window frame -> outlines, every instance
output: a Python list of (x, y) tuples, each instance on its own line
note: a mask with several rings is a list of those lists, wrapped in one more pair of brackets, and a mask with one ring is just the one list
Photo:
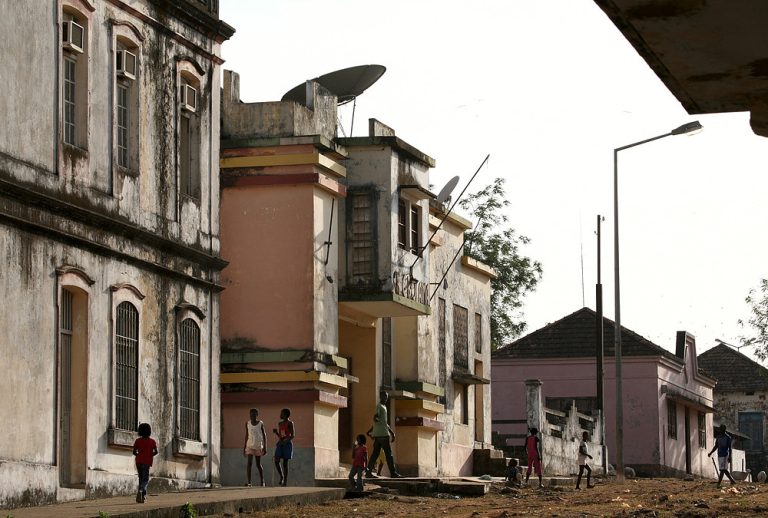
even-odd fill
[(398, 198), (397, 213), (397, 247), (414, 255), (419, 255), (423, 248), (423, 224), (422, 222), (423, 210), (418, 201), (400, 195)]
[(177, 336), (177, 383), (178, 397), (177, 401), (178, 409), (178, 434), (180, 438), (195, 441), (200, 441), (201, 435), (200, 429), (201, 421), (200, 417), (201, 407), (200, 395), (201, 391), (201, 355), (202, 351), (201, 328), (194, 319), (187, 317), (180, 321)]
[[(112, 19), (111, 32), (111, 75), (113, 94), (112, 128), (113, 136), (112, 162), (117, 171), (134, 176), (138, 175), (140, 170), (140, 140), (141, 136), (140, 119), (140, 109), (142, 62), (142, 44), (145, 38), (141, 32), (131, 23)], [(136, 57), (134, 79), (120, 76), (117, 71), (118, 55), (120, 51), (128, 51)], [(121, 100), (121, 92), (125, 93), (125, 98)]]
[(699, 448), (703, 449), (707, 449), (707, 438), (706, 415), (704, 412), (698, 412), (698, 440)]
[(677, 427), (677, 403), (671, 399), (667, 399), (667, 434), (668, 438), (676, 440), (678, 438)]
[[(205, 107), (201, 102), (204, 83), (202, 73), (198, 71), (196, 66), (186, 60), (182, 60), (177, 63), (177, 78), (174, 92), (177, 110), (176, 118), (176, 159), (177, 193), (180, 206), (186, 201), (190, 201), (198, 205), (202, 204), (203, 190), (203, 168), (202, 152), (203, 146), (202, 123)], [(194, 112), (183, 109), (181, 101), (182, 92), (189, 85), (197, 90), (196, 107)]]
[[(203, 417), (210, 419), (209, 397), (210, 389), (209, 362), (208, 325), (205, 320), (206, 314), (201, 308), (186, 302), (181, 302), (175, 306), (174, 381), (174, 400), (173, 404), (174, 420), (174, 441), (173, 450), (175, 455), (194, 458), (202, 458), (208, 455), (208, 448), (205, 443), (207, 435)], [(183, 324), (188, 321), (194, 323), (199, 331), (199, 341), (198, 356), (199, 362), (197, 386), (197, 437), (187, 437), (182, 426), (182, 352), (181, 348)]]
[(469, 323), (469, 312), (467, 308), (454, 303), (452, 308), (453, 318), (453, 347), (454, 345), (453, 358), (454, 368), (458, 367), (464, 370), (468, 371), (469, 367), (469, 331), (468, 327)]
[[(92, 15), (94, 8), (88, 2), (81, 0), (60, 0), (59, 5), (58, 37), (59, 69), (60, 78), (58, 87), (60, 103), (58, 118), (60, 133), (59, 140), (62, 145), (62, 152), (66, 145), (87, 152), (89, 145), (89, 108), (91, 40)], [(63, 42), (64, 32), (64, 22), (73, 21), (82, 27), (83, 35), (82, 53), (65, 47)], [(67, 93), (67, 80), (70, 84), (71, 97)]]
[[(109, 424), (111, 445), (126, 447), (131, 445), (130, 438), (141, 420), (143, 402), (142, 398), (140, 381), (142, 373), (142, 347), (143, 341), (142, 332), (143, 301), (145, 297), (138, 288), (128, 283), (121, 283), (110, 286), (111, 298), (111, 356), (110, 360), (111, 368), (111, 383), (110, 392), (111, 408)], [(131, 423), (118, 422), (118, 378), (119, 374), (118, 367), (118, 308), (124, 303), (129, 303), (136, 311), (136, 367), (135, 378), (136, 382), (135, 401), (136, 408), (135, 413), (136, 421), (131, 428)]]
[[(347, 194), (347, 202), (350, 208), (349, 212), (348, 233), (347, 237), (349, 250), (349, 278), (354, 279), (369, 279), (376, 275), (378, 266), (377, 257), (377, 245), (376, 236), (377, 232), (376, 201), (375, 191), (371, 188), (363, 189), (350, 189)], [(361, 264), (367, 264), (367, 268), (357, 268)], [(363, 200), (368, 204), (362, 204)]]

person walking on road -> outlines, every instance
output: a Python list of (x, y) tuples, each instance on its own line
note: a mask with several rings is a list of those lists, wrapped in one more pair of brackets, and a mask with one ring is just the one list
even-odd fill
[[(391, 449), (391, 443), (395, 441), (395, 434), (390, 427), (388, 423), (388, 413), (386, 405), (388, 398), (388, 394), (383, 391), (380, 394), (380, 403), (377, 405), (372, 429), (370, 435), (374, 442), (371, 458), (376, 459), (382, 449), (384, 452), (391, 478), (402, 478), (402, 475), (397, 471)], [(369, 462), (366, 472), (366, 477), (373, 477), (372, 470), (372, 464)]]
[(711, 457), (714, 452), (717, 451), (719, 476), (718, 480), (717, 487), (721, 487), (723, 475), (726, 475), (733, 486), (736, 482), (729, 472), (729, 464), (732, 459), (732, 439), (731, 435), (727, 433), (726, 425), (722, 424), (719, 428), (719, 435), (715, 437), (715, 443), (708, 455)]

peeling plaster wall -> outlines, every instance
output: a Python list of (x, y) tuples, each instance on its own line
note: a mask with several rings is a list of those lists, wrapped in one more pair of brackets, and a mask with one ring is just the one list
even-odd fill
[[(31, 505), (54, 501), (134, 492), (137, 484), (131, 451), (108, 445), (108, 429), (114, 424), (113, 315), (114, 286), (127, 282), (146, 297), (139, 303), (139, 376), (138, 421), (151, 423), (160, 451), (152, 471), (153, 489), (200, 486), (218, 481), (218, 297), (215, 286), (224, 263), (218, 258), (218, 68), (214, 60), (221, 46), (192, 24), (177, 20), (172, 1), (161, 6), (148, 0), (127, 3), (91, 1), (67, 0), (48, 2), (29, 0), (4, 4), (0, 30), (4, 51), (0, 59), (0, 75), (20, 85), (0, 99), (0, 109), (10, 130), (0, 133), (0, 294), (8, 305), (0, 315), (0, 349), (6, 373), (0, 378), (0, 414), (14, 417), (0, 422), (0, 506)], [(61, 454), (59, 324), (57, 306), (60, 288), (57, 268), (76, 267), (94, 282), (90, 286), (83, 280), (85, 310), (82, 314), (85, 360), (72, 384), (85, 395), (80, 414), (85, 447), (71, 463), (84, 465), (84, 486), (62, 487), (60, 473), (69, 468)], [(177, 305), (184, 302), (200, 311), (200, 433), (209, 453), (203, 458), (180, 457), (172, 452), (176, 426)], [(62, 101), (60, 84), (62, 4), (84, 6), (87, 23), (87, 96), (85, 149), (63, 144), (59, 116)], [(176, 65), (179, 58), (193, 60), (201, 67), (198, 112), (200, 123), (200, 200), (178, 200), (176, 186)], [(139, 43), (139, 74), (133, 86), (138, 89), (138, 139), (134, 170), (120, 170), (113, 161), (114, 37), (119, 30), (130, 31)]]
[[(768, 436), (765, 417), (768, 413), (768, 391), (756, 391), (749, 395), (743, 392), (719, 392), (715, 386), (714, 407), (716, 411), (713, 425), (726, 424), (728, 431), (739, 430), (739, 412), (763, 412), (763, 450), (748, 450), (744, 452), (746, 467), (752, 470), (753, 474), (763, 471), (768, 471)], [(741, 462), (734, 458), (734, 470), (742, 470)]]
[[(431, 290), (438, 289), (431, 303), (432, 312), (429, 318), (429, 333), (420, 352), (420, 367), (426, 379), (445, 389), (446, 413), (441, 416), (446, 430), (437, 433), (439, 457), (438, 464), (439, 473), (445, 475), (472, 474), (472, 451), (476, 443), (491, 443), (491, 385), (468, 385), (468, 424), (462, 424), (455, 419), (454, 410), (456, 395), (451, 374), (454, 368), (454, 335), (453, 304), (458, 305), (468, 309), (468, 361), (470, 370), (474, 373), (476, 367), (480, 368), (480, 376), (490, 380), (490, 278), (467, 267), (461, 263), (462, 252), (451, 266), (451, 261), (459, 248), (463, 246), (463, 228), (447, 219), (436, 237), (442, 245), (431, 247), (430, 282), (438, 283), (447, 270), (447, 289), (442, 286), (430, 286)], [(447, 375), (445, 380), (439, 379), (440, 368), (438, 302), (440, 298), (446, 301), (445, 327), (446, 339), (445, 370)], [(475, 313), (481, 314), (481, 352), (477, 352), (475, 346)], [(476, 399), (479, 395), (482, 400), (482, 421), (480, 425), (476, 423), (480, 408), (476, 408)]]

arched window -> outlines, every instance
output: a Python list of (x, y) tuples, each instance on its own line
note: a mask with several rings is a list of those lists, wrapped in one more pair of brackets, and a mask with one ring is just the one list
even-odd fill
[(196, 441), (200, 440), (200, 326), (191, 318), (186, 318), (180, 323), (178, 333), (178, 401), (179, 437)]
[(139, 330), (139, 313), (135, 306), (129, 302), (122, 302), (116, 307), (115, 324), (115, 426), (120, 429), (133, 431), (137, 428), (138, 384)]

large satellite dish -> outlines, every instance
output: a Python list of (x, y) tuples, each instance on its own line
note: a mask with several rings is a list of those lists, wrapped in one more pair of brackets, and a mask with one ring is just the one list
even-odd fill
[(455, 188), (459, 181), (459, 176), (455, 176), (450, 179), (437, 195), (436, 200), (439, 204), (443, 204), (449, 197), (452, 192)]
[[(378, 80), (387, 69), (381, 65), (361, 65), (335, 71), (312, 79), (337, 96), (339, 106), (353, 100)], [(282, 97), (281, 101), (292, 101), (302, 104), (306, 102), (306, 95), (305, 82), (290, 90)]]

